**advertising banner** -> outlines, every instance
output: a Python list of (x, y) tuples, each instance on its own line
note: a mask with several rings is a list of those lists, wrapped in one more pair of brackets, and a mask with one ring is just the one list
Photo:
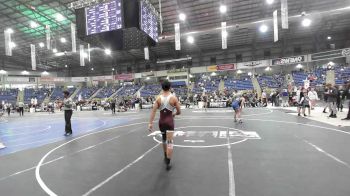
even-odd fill
[(222, 65), (217, 65), (217, 70), (220, 71), (235, 70), (235, 65), (233, 64), (220, 64)]
[(216, 65), (212, 65), (214, 66), (207, 66), (207, 71), (210, 72), (216, 72), (218, 70)]
[(263, 60), (259, 61), (253, 61), (247, 62), (237, 63), (237, 69), (247, 69), (254, 68), (265, 67), (270, 66), (270, 60)]
[(289, 57), (277, 59), (272, 60), (272, 65), (283, 65), (292, 64), (306, 62), (306, 60), (305, 56), (301, 55), (303, 56)]
[(72, 77), (71, 80), (73, 82), (88, 82), (89, 80), (89, 78), (87, 77)]
[(65, 78), (61, 77), (41, 77), (40, 80), (42, 82), (65, 82)]
[(115, 76), (115, 79), (118, 80), (130, 81), (134, 79), (133, 74), (119, 74)]

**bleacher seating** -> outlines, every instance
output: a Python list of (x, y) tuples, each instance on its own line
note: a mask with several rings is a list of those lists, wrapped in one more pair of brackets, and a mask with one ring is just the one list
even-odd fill
[(231, 77), (229, 77), (224, 81), (225, 85), (225, 88), (228, 92), (230, 95), (233, 91), (246, 90), (250, 90), (254, 89), (251, 79), (247, 77), (243, 77), (242, 79), (235, 79)]
[(282, 86), (283, 84), (283, 77), (278, 75), (274, 75), (276, 76), (259, 76), (258, 79), (259, 84), (261, 88), (278, 88)]
[(32, 98), (36, 98), (39, 105), (40, 104), (41, 104), (49, 93), (49, 90), (47, 89), (43, 89), (44, 88), (40, 89), (24, 89), (24, 103), (26, 104), (30, 104)]
[(127, 85), (123, 86), (121, 90), (117, 93), (117, 96), (132, 96), (142, 87), (139, 85)]
[(79, 97), (80, 95), (82, 100), (86, 100), (90, 98), (99, 88), (97, 87), (84, 87), (79, 90), (74, 98), (75, 100), (79, 99)]
[(194, 88), (192, 89), (192, 93), (199, 94), (203, 93), (203, 92), (205, 88), (206, 93), (212, 93), (218, 90), (220, 81), (220, 78), (214, 77), (213, 77), (209, 79), (201, 79), (203, 78), (198, 79), (196, 83), (195, 84)]
[(95, 97), (96, 98), (108, 98), (112, 96), (119, 88), (120, 87), (104, 87), (104, 89), (103, 87)]
[(177, 82), (172, 82), (172, 87), (177, 97), (186, 98), (188, 94), (188, 90), (187, 85), (185, 81), (179, 81)]
[(159, 95), (160, 91), (160, 85), (158, 84), (154, 84), (150, 85), (145, 85), (145, 87), (141, 90), (140, 95), (141, 93), (141, 97), (147, 97)]
[(10, 104), (15, 105), (17, 101), (18, 91), (18, 89), (8, 89), (4, 90), (0, 90), (0, 102), (1, 104), (3, 100), (6, 103), (12, 103)]
[(335, 80), (336, 78), (335, 83), (338, 85), (343, 85), (343, 84), (348, 82), (350, 79), (350, 67), (346, 67), (344, 68), (340, 67), (336, 67), (335, 70)]
[[(50, 100), (54, 101), (55, 100), (63, 100), (64, 97), (63, 92), (65, 89), (61, 87), (57, 87), (55, 88), (54, 88), (50, 97)], [(75, 88), (70, 88), (66, 89), (71, 95), (76, 89), (77, 88)]]

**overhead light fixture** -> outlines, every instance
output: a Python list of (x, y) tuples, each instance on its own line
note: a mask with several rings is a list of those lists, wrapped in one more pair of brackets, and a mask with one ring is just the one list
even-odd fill
[(52, 51), (54, 52), (52, 53), (57, 53), (58, 52), (56, 48), (55, 47)]
[(195, 43), (194, 42), (194, 40), (193, 36), (188, 36), (187, 38), (187, 42), (191, 44)]
[(88, 55), (85, 51), (83, 54), (84, 58), (88, 58)]
[(94, 68), (91, 68), (91, 71), (94, 71)]
[(252, 72), (248, 72), (248, 76), (252, 76)]
[(241, 71), (243, 70), (238, 70), (237, 73), (238, 74), (244, 73)]
[(180, 13), (179, 15), (179, 19), (182, 21), (185, 21), (186, 19), (186, 15), (184, 13)]
[(105, 49), (105, 54), (107, 55), (111, 55), (111, 50), (109, 49)]
[(264, 33), (268, 31), (268, 26), (264, 24), (262, 24), (259, 29), (261, 33)]
[(8, 72), (2, 69), (0, 71), (0, 75), (6, 74)]
[(7, 31), (6, 32), (10, 34), (14, 33), (13, 29), (9, 28), (5, 30)]
[(273, 69), (271, 67), (267, 67), (266, 66), (265, 71), (271, 71)]
[(36, 28), (40, 25), (39, 24), (33, 21), (30, 21), (30, 27), (32, 28)]
[(327, 39), (330, 40), (333, 38), (330, 36), (328, 36)]
[(302, 26), (307, 27), (309, 27), (311, 25), (312, 21), (310, 19), (306, 18), (305, 17), (302, 21)]
[(43, 48), (45, 45), (43, 42), (40, 42), (39, 45), (39, 47)]
[(115, 68), (112, 68), (112, 71), (115, 71)]
[(69, 67), (67, 66), (69, 65), (65, 65), (65, 68)]
[(146, 77), (146, 80), (150, 80), (150, 77)]
[(15, 48), (16, 46), (17, 45), (13, 42), (10, 42), (10, 46), (9, 44), (10, 48)]
[(303, 68), (303, 65), (299, 64), (295, 67), (299, 69)]
[(20, 73), (23, 75), (29, 75), (29, 72), (25, 70)]
[(335, 64), (334, 62), (330, 61), (328, 64), (332, 66), (336, 65)]
[[(344, 71), (344, 68), (341, 68), (340, 71)], [(1, 71), (1, 70), (0, 69), (0, 71)]]
[(226, 13), (227, 11), (227, 6), (225, 5), (220, 5), (220, 13)]
[(60, 22), (61, 21), (65, 20), (65, 18), (62, 14), (58, 13), (56, 13), (55, 18), (56, 20)]
[(274, 0), (266, 0), (266, 3), (270, 5), (274, 3)]
[(40, 74), (45, 75), (49, 75), (49, 73), (50, 72), (44, 71)]
[(66, 43), (67, 39), (66, 41), (66, 38), (62, 37), (63, 38), (60, 38), (61, 43)]
[(212, 76), (216, 76), (217, 75), (216, 72), (212, 72), (211, 75)]
[(188, 75), (190, 76), (188, 77), (193, 78), (193, 75), (191, 74)]

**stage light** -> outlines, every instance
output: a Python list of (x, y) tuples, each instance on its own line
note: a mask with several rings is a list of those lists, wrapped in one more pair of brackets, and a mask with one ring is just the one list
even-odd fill
[(302, 22), (302, 26), (307, 27), (309, 27), (311, 25), (312, 21), (310, 19), (306, 18), (304, 18)]
[(299, 64), (295, 67), (299, 69), (303, 68), (303, 65)]
[(105, 49), (105, 54), (107, 55), (111, 55), (111, 50), (109, 49)]
[(227, 11), (227, 6), (225, 5), (221, 5), (220, 8), (220, 13), (226, 13)]
[(274, 3), (274, 0), (266, 0), (266, 3), (270, 5)]
[(94, 71), (94, 68), (91, 68), (91, 71)]
[(10, 34), (14, 33), (13, 29), (9, 28), (5, 31)]
[(115, 68), (112, 68), (112, 71), (115, 71)]
[(262, 25), (261, 25), (259, 29), (261, 33), (264, 33), (268, 31), (268, 26), (264, 24)]
[(55, 17), (57, 21), (60, 21), (58, 22), (65, 20), (65, 18), (62, 14), (58, 13), (56, 13)]
[(21, 74), (24, 75), (29, 75), (29, 72), (25, 70), (26, 71), (22, 71)]
[(187, 38), (187, 42), (191, 44), (195, 43), (194, 42), (194, 38), (192, 36), (188, 36)]
[(63, 38), (60, 38), (61, 43), (66, 43), (67, 39), (66, 41), (66, 38), (62, 37)]
[(41, 73), (43, 74), (41, 75), (49, 75), (49, 72), (45, 71)]
[(39, 24), (33, 21), (30, 21), (30, 27), (32, 28), (36, 28), (40, 25)]
[(186, 15), (184, 13), (180, 13), (179, 15), (179, 19), (182, 21), (185, 21), (186, 19)]

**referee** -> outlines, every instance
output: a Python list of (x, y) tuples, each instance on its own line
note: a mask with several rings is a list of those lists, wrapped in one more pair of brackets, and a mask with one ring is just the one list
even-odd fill
[(71, 94), (67, 91), (64, 91), (63, 94), (64, 94), (63, 107), (65, 119), (65, 136), (70, 136), (72, 133), (71, 123), (71, 119), (73, 111), (72, 110), (72, 106), (73, 102), (71, 98), (69, 98), (69, 94)]

